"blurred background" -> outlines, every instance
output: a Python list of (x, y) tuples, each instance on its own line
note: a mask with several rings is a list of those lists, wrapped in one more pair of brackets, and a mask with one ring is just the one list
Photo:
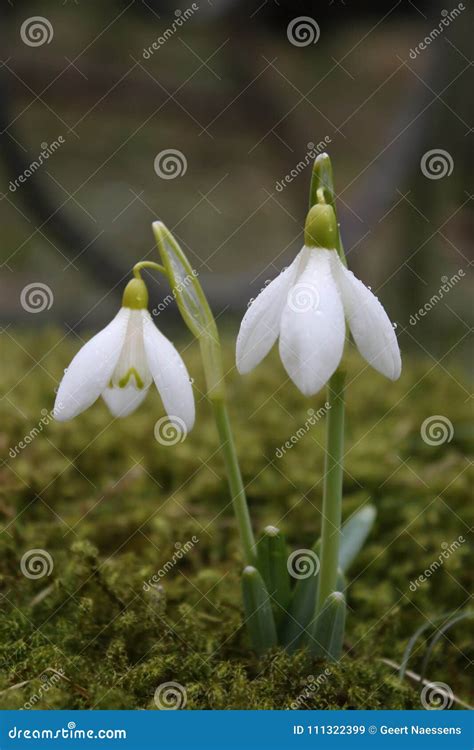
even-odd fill
[[(342, 231), (351, 268), (378, 293), (397, 326), (403, 350), (438, 359), (446, 368), (454, 361), (467, 365), (469, 322), (472, 305), (468, 279), (472, 242), (472, 38), (468, 5), (401, 0), (388, 3), (310, 2), (209, 0), (178, 4), (148, 0), (42, 0), (38, 2), (3, 1), (1, 6), (0, 111), (0, 193), (1, 259), (0, 314), (7, 336), (18, 327), (54, 325), (85, 331), (97, 329), (113, 316), (131, 266), (141, 258), (156, 259), (150, 222), (159, 217), (175, 233), (199, 274), (215, 312), (234, 330), (250, 298), (295, 256), (301, 245), (312, 161), (317, 152), (328, 150), (333, 160)], [(169, 292), (159, 279), (149, 277), (154, 305)], [(163, 327), (174, 324), (176, 312), (171, 305), (163, 312)]]

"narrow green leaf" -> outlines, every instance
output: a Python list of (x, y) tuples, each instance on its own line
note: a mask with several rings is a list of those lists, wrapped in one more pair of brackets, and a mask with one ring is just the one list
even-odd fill
[(332, 661), (338, 661), (341, 655), (342, 651), (345, 628), (346, 604), (344, 595), (340, 592), (332, 592), (327, 598), (320, 613), (317, 615), (314, 621), (312, 637), (309, 639), (308, 643), (311, 654), (316, 657), (328, 659)]
[(420, 672), (422, 680), (425, 677), (427, 668), (436, 644), (443, 638), (444, 634), (458, 623), (466, 619), (470, 619), (474, 618), (474, 611), (465, 611), (447, 622), (436, 632), (431, 641), (424, 657)]
[(185, 254), (172, 234), (162, 222), (154, 221), (152, 226), (159, 252), (171, 286), (172, 293), (176, 300), (183, 319), (193, 335), (199, 340), (205, 372), (208, 395), (216, 398), (223, 395), (223, 376), (219, 335), (214, 317), (209, 305), (205, 294), (197, 277), (197, 273), (192, 267)]
[(269, 595), (259, 571), (254, 566), (246, 566), (242, 575), (242, 585), (245, 620), (254, 650), (260, 655), (277, 644), (277, 634)]
[(399, 671), (399, 676), (400, 680), (403, 680), (411, 654), (418, 638), (425, 632), (435, 625), (435, 623), (445, 620), (452, 616), (456, 615), (456, 611), (445, 613), (439, 616), (432, 617), (430, 621), (425, 623), (416, 630), (409, 640), (404, 652)]
[(288, 550), (284, 536), (280, 530), (273, 526), (267, 526), (257, 544), (258, 567), (271, 598), (276, 622), (280, 622), (285, 615), (291, 596), (291, 581), (288, 569)]
[(362, 548), (375, 520), (376, 514), (376, 508), (372, 505), (366, 505), (358, 511), (342, 526), (339, 556), (339, 566), (343, 572), (346, 572), (359, 552)]
[[(284, 621), (281, 630), (281, 639), (283, 644), (291, 654), (301, 646), (301, 642), (307, 628), (314, 614), (316, 603), (318, 587), (319, 571), (319, 563), (314, 570), (314, 574), (297, 580), (293, 590), (288, 610), (288, 614)], [(320, 549), (320, 540), (318, 539), (311, 550), (315, 555), (315, 560), (319, 561)]]

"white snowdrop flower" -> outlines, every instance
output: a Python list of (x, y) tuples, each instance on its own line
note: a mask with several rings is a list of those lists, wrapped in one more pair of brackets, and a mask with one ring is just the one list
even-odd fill
[(237, 368), (241, 374), (249, 373), (267, 355), (278, 338), (280, 357), (288, 375), (305, 396), (313, 395), (321, 389), (338, 367), (342, 357), (346, 334), (346, 320), (359, 352), (370, 365), (391, 380), (396, 380), (401, 374), (401, 356), (394, 328), (377, 297), (345, 267), (335, 248), (337, 235), (337, 226), (332, 206), (317, 203), (309, 212), (305, 228), (305, 245), (290, 265), (264, 289), (250, 306), (243, 318), (237, 340), (236, 353)]
[(173, 345), (156, 327), (147, 308), (149, 295), (143, 279), (135, 278), (128, 283), (124, 291), (122, 307), (113, 320), (80, 349), (65, 372), (57, 393), (53, 415), (59, 421), (70, 420), (92, 405), (101, 395), (112, 414), (117, 417), (125, 417), (134, 411), (144, 399), (152, 382), (156, 385), (169, 418), (181, 430), (189, 431), (194, 426), (195, 408), (192, 387), (187, 370), (181, 357)]

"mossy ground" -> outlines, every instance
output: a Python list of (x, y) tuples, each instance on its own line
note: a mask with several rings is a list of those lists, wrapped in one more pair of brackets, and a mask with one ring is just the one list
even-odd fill
[[(57, 331), (30, 334), (14, 332), (5, 345), (1, 389), (3, 395), (1, 438), (5, 461), (1, 471), (1, 576), (2, 708), (20, 708), (32, 701), (36, 708), (155, 708), (154, 691), (162, 682), (178, 682), (186, 688), (188, 709), (287, 708), (304, 693), (302, 708), (420, 708), (419, 688), (407, 682), (400, 685), (393, 670), (381, 661), (384, 657), (399, 662), (408, 638), (421, 625), (443, 612), (466, 608), (469, 584), (466, 543), (431, 577), (413, 592), (409, 584), (437, 559), (445, 544), (467, 535), (470, 518), (466, 396), (459, 372), (454, 377), (430, 362), (406, 362), (402, 379), (394, 385), (367, 369), (356, 356), (351, 360), (347, 409), (347, 443), (344, 518), (369, 500), (378, 507), (375, 528), (350, 573), (349, 608), (344, 658), (311, 691), (307, 686), (329, 666), (299, 653), (290, 657), (278, 650), (260, 661), (251, 653), (243, 625), (240, 594), (240, 552), (213, 424), (207, 403), (199, 395), (203, 388), (198, 349), (193, 343), (184, 353), (199, 398), (196, 427), (183, 444), (165, 448), (154, 439), (153, 428), (162, 411), (154, 392), (136, 414), (125, 420), (112, 420), (101, 402), (70, 423), (51, 423), (12, 459), (8, 452), (39, 423), (42, 409), (51, 410), (55, 384), (80, 342)], [(310, 547), (319, 533), (322, 483), (324, 418), (279, 459), (274, 454), (308, 418), (307, 409), (323, 406), (324, 393), (308, 403), (285, 378), (275, 353), (246, 380), (229, 372), (230, 408), (255, 528), (271, 523), (281, 526), (292, 548)], [(437, 646), (428, 677), (448, 683), (459, 697), (468, 700), (468, 661), (473, 658), (466, 624), (459, 625)], [(21, 555), (33, 548), (45, 549), (55, 562), (51, 576), (34, 580), (21, 575)], [(429, 447), (419, 436), (423, 420), (440, 413), (454, 424), (452, 441)], [(169, 561), (176, 562), (149, 592), (143, 585)], [(175, 552), (194, 536), (200, 540), (178, 561)], [(233, 368), (231, 339), (225, 346), (227, 368)], [(423, 648), (416, 650), (411, 666), (418, 669)], [(49, 685), (53, 669), (65, 675)]]

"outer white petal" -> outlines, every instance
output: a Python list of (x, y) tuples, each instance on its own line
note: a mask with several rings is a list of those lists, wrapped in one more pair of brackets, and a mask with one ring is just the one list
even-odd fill
[(179, 429), (183, 429), (183, 423), (187, 432), (191, 430), (194, 424), (195, 414), (194, 398), (190, 379), (185, 364), (173, 344), (158, 330), (147, 311), (144, 315), (143, 328), (145, 351), (149, 368), (156, 386), (159, 392), (170, 421), (175, 423)]
[(148, 393), (148, 388), (138, 389), (133, 385), (128, 384), (125, 388), (116, 387), (112, 388), (108, 387), (103, 391), (102, 396), (113, 416), (118, 417), (126, 417), (138, 408)]
[(279, 335), (281, 316), (289, 290), (297, 275), (301, 264), (304, 260), (305, 248), (303, 248), (290, 265), (260, 293), (250, 306), (243, 318), (237, 339), (236, 348), (236, 362), (238, 371), (242, 374), (250, 372), (268, 354)]
[(310, 256), (303, 272), (290, 291), (281, 321), (280, 342), (280, 355), (287, 373), (304, 395), (309, 396), (319, 391), (337, 368), (342, 355), (345, 336), (345, 325), (342, 303), (331, 272), (330, 257), (335, 251), (317, 248), (310, 250)]
[(66, 371), (58, 389), (54, 409), (54, 418), (59, 421), (65, 421), (73, 418), (94, 403), (104, 390), (108, 384), (119, 358), (124, 341), (130, 309), (122, 307), (113, 320), (102, 330), (83, 346), (75, 356)]
[(352, 272), (345, 268), (338, 256), (334, 256), (332, 265), (334, 276), (340, 292), (346, 317), (353, 337), (361, 354), (371, 366), (391, 380), (396, 380), (401, 374), (401, 357), (396, 335), (386, 312), (377, 298)]

